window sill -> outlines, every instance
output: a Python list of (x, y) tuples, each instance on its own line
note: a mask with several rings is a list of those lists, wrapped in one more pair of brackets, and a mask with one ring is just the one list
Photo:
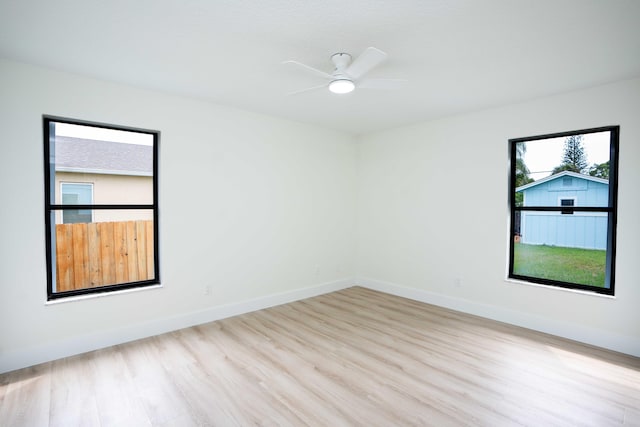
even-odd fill
[(163, 288), (162, 284), (133, 288), (115, 291), (83, 295), (67, 297), (68, 298), (60, 298), (53, 300), (45, 301), (45, 306), (62, 304), (65, 303), (106, 297), (131, 293), (140, 292), (158, 289)]
[(568, 292), (570, 293), (596, 297), (615, 300), (617, 296), (611, 295), (601, 294), (596, 292), (584, 291), (584, 290), (565, 288), (556, 286), (540, 284), (516, 279), (508, 278), (504, 278), (505, 282), (510, 283), (524, 285), (552, 290), (557, 291)]

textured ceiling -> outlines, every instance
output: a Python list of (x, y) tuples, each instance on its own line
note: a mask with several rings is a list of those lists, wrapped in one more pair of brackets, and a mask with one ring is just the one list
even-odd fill
[[(468, 111), (530, 99), (632, 77), (640, 76), (640, 0), (322, 0), (106, 0), (0, 0), (0, 53), (2, 57), (152, 89), (206, 99), (213, 102), (359, 134)], [(330, 72), (332, 67), (328, 57), (335, 52), (348, 52), (355, 56), (371, 45), (388, 52), (389, 58), (369, 76), (407, 79), (407, 83), (398, 91), (359, 90), (347, 95), (335, 95), (323, 90), (287, 96), (288, 92), (323, 83), (317, 77), (281, 63), (291, 58)]]

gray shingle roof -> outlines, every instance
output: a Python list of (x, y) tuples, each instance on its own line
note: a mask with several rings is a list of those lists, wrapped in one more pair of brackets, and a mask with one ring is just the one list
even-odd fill
[(55, 144), (55, 163), (57, 171), (83, 172), (151, 176), (153, 171), (153, 150), (151, 146), (85, 139), (62, 136), (57, 136)]

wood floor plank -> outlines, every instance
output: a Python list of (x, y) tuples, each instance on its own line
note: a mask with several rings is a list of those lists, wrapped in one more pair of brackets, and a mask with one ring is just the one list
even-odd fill
[(163, 365), (158, 362), (162, 356), (155, 344), (156, 340), (150, 338), (137, 341), (120, 347), (124, 363), (126, 364), (130, 377), (137, 390), (140, 400), (151, 423), (155, 425), (169, 422), (171, 420), (182, 418), (190, 413), (190, 408), (184, 396), (168, 375)]
[(51, 404), (49, 418), (49, 425), (62, 427), (69, 426), (101, 426), (96, 398), (95, 387), (95, 377), (88, 359), (87, 354), (58, 360), (51, 363)]
[(101, 425), (108, 426), (130, 425), (143, 426), (151, 425), (138, 391), (132, 379), (125, 361), (120, 351), (121, 345), (90, 353), (90, 358), (88, 359), (89, 367), (95, 377), (95, 393)]
[(0, 375), (0, 425), (25, 426), (99, 425), (138, 426), (245, 426), (249, 425), (310, 426), (640, 426), (640, 359), (485, 319), (362, 288), (356, 287), (320, 296)]
[(50, 372), (51, 367), (50, 362), (6, 374), (8, 383), (0, 409), (0, 425), (13, 426), (46, 426), (49, 422), (51, 381)]

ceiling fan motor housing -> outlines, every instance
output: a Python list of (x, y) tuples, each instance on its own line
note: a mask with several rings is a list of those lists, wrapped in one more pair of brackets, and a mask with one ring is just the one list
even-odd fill
[(346, 72), (346, 70), (350, 64), (352, 58), (350, 54), (346, 53), (337, 53), (331, 56), (331, 60), (334, 64), (336, 68), (332, 74), (333, 79), (329, 85), (329, 90), (334, 93), (341, 94), (349, 93), (355, 89), (355, 85), (351, 77)]
[(352, 57), (350, 54), (346, 53), (337, 53), (331, 56), (331, 60), (334, 64), (336, 67), (336, 71), (341, 72), (345, 70), (349, 65), (351, 61)]

